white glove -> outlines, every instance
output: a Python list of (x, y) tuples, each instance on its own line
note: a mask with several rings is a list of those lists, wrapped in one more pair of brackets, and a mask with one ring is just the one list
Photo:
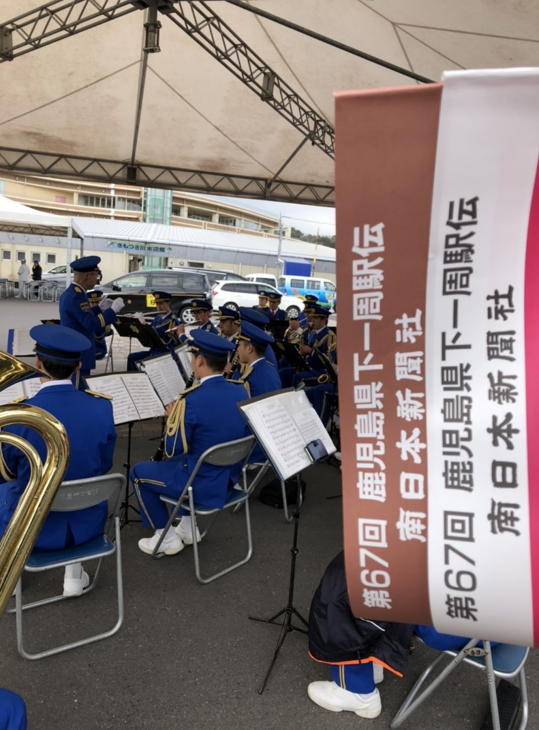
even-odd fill
[(124, 308), (125, 304), (124, 299), (120, 297), (113, 300), (111, 306), (112, 309), (116, 314)]
[(134, 317), (138, 319), (142, 324), (146, 324), (146, 322), (145, 318), (143, 314), (139, 312), (138, 312), (134, 314)]
[(108, 298), (109, 297), (105, 297), (100, 301), (98, 306), (100, 307), (101, 311), (105, 311), (111, 307), (112, 303), (112, 299)]

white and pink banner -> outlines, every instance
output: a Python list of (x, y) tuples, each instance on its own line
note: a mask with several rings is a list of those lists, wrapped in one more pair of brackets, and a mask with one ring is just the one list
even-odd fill
[(342, 94), (337, 97), (337, 218), (339, 315), (338, 348), (343, 467), (345, 544), (348, 585), (354, 613), (365, 617), (432, 624), (441, 632), (539, 646), (539, 69), (511, 69), (447, 73), (442, 86)]

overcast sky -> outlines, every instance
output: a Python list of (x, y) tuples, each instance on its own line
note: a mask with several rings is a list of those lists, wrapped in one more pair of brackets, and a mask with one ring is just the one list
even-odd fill
[(278, 217), (281, 213), (283, 217), (283, 226), (293, 226), (301, 230), (302, 232), (316, 234), (319, 229), (319, 235), (335, 235), (335, 209), (326, 207), (291, 204), (269, 201), (255, 200), (232, 197), (215, 196), (228, 203), (260, 211)]

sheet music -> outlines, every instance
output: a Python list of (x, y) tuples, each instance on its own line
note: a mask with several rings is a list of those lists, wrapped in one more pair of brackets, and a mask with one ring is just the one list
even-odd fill
[(35, 341), (29, 336), (30, 329), (14, 329), (13, 346), (13, 355), (16, 357), (34, 356)]
[(0, 392), (0, 406), (5, 405), (11, 402), (16, 399), (21, 397), (25, 395), (23, 388), (23, 383), (17, 383), (1, 391)]
[(185, 382), (181, 375), (178, 367), (175, 361), (168, 355), (158, 357), (146, 360), (139, 363), (147, 374), (152, 384), (164, 406), (176, 400), (180, 392), (185, 389)]
[(122, 375), (109, 375), (107, 376), (90, 377), (86, 379), (91, 389), (95, 391), (100, 392), (111, 397), (112, 401), (114, 422), (117, 425), (140, 420), (138, 412), (125, 384), (122, 379)]
[(287, 392), (278, 395), (260, 399), (241, 407), (258, 439), (280, 477), (285, 480), (311, 465), (311, 461), (305, 450), (305, 445), (318, 438), (323, 442), (328, 454), (335, 452), (336, 448), (314, 409), (303, 392)]
[(191, 357), (190, 353), (188, 351), (188, 345), (183, 345), (183, 346), (176, 348), (175, 351), (179, 358), (187, 378), (191, 378), (192, 374)]
[(148, 377), (145, 373), (128, 373), (121, 376), (124, 383), (139, 415), (137, 420), (142, 420), (164, 416), (164, 408)]
[(0, 392), (0, 405), (4, 405), (24, 396), (33, 397), (40, 389), (41, 385), (41, 381), (40, 377), (36, 377), (15, 384), (1, 391)]

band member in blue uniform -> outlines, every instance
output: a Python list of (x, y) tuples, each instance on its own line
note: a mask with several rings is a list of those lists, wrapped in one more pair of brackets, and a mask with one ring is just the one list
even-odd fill
[[(314, 295), (309, 294), (304, 297), (304, 308), (302, 312), (300, 312), (299, 317), (300, 323), (306, 332), (309, 327), (309, 316), (310, 310), (312, 305), (318, 303), (318, 298)], [(305, 339), (306, 345), (308, 341)]]
[(279, 307), (283, 294), (271, 291), (268, 296), (269, 311), (268, 315), (269, 321), (286, 321), (287, 315), (285, 311), (279, 308)]
[(264, 291), (260, 291), (258, 295), (259, 299), (258, 306), (254, 308), (269, 319), (270, 313), (270, 309), (268, 305), (268, 294)]
[[(265, 394), (282, 389), (278, 371), (265, 357), (265, 350), (274, 341), (272, 336), (254, 325), (244, 321), (241, 327), (241, 332), (236, 337), (238, 341), (237, 355), (243, 367), (240, 381), (246, 389), (250, 399)], [(258, 444), (250, 457), (250, 463), (265, 461), (266, 457)]]
[(297, 384), (303, 380), (310, 384), (315, 384), (319, 376), (325, 372), (324, 367), (317, 355), (317, 351), (327, 355), (335, 347), (336, 339), (335, 334), (328, 327), (329, 310), (317, 305), (312, 305), (309, 310), (313, 325), (313, 330), (310, 340), (310, 344), (301, 346), (299, 351), (305, 358), (309, 371), (297, 371), (292, 367), (282, 368), (280, 372), (281, 380), (284, 388)]
[(118, 312), (125, 306), (122, 298), (101, 301), (100, 306), (90, 307), (86, 292), (95, 288), (100, 272), (98, 265), (101, 260), (99, 256), (86, 256), (72, 262), (70, 266), (73, 272), (73, 281), (61, 296), (59, 302), (60, 320), (61, 324), (89, 338), (91, 347), (82, 353), (82, 366), (79, 373), (84, 379), (96, 365), (95, 334), (116, 321)]
[(135, 352), (130, 354), (127, 360), (127, 371), (137, 371), (136, 362), (147, 358), (154, 357), (165, 354), (172, 351), (177, 343), (177, 339), (175, 335), (171, 330), (180, 324), (180, 321), (176, 318), (171, 309), (171, 305), (172, 295), (163, 291), (152, 291), (158, 313), (153, 320), (151, 326), (162, 341), (163, 345), (161, 348), (157, 347), (153, 347), (148, 350)]
[[(222, 337), (199, 329), (192, 332), (190, 343), (193, 373), (200, 383), (180, 393), (178, 400), (166, 408), (167, 419), (165, 450), (166, 461), (141, 462), (132, 469), (130, 477), (140, 509), (143, 524), (156, 530), (154, 536), (139, 540), (139, 548), (146, 553), (152, 553), (168, 520), (168, 509), (160, 499), (160, 494), (176, 497), (180, 496), (201, 454), (212, 446), (249, 435), (249, 431), (236, 403), (249, 398), (243, 385), (224, 380), (223, 373), (232, 344)], [(195, 502), (211, 507), (222, 507), (239, 476), (241, 464), (231, 467), (223, 467), (204, 464), (193, 485)], [(160, 551), (169, 556), (180, 552), (186, 544), (192, 544), (194, 538), (189, 517), (183, 516), (178, 527), (169, 529), (160, 547)], [(197, 529), (196, 540), (200, 539)]]
[[(62, 325), (37, 325), (30, 330), (30, 335), (36, 342), (36, 366), (43, 374), (44, 380), (38, 393), (24, 402), (38, 407), (52, 414), (64, 425), (69, 439), (70, 455), (65, 480), (81, 479), (103, 475), (111, 469), (116, 436), (111, 401), (104, 395), (76, 390), (70, 379), (80, 364), (82, 353), (92, 345), (88, 338)], [(104, 502), (93, 507), (72, 512), (51, 512), (47, 517), (35, 544), (35, 549), (53, 550), (84, 543), (101, 534), (107, 517), (107, 504)], [(29, 480), (31, 467), (21, 451), (5, 443), (0, 450), (0, 531), (3, 534)], [(89, 580), (80, 563), (66, 568), (64, 583), (64, 595), (79, 595), (88, 584)], [(35, 430), (21, 426), (10, 426), (5, 429), (21, 436), (35, 447), (41, 459), (45, 460), (46, 448), (43, 439)]]
[(6, 689), (0, 689), (0, 730), (27, 730), (27, 715), (25, 702), (19, 695)]
[(240, 362), (246, 366), (241, 377), (241, 381), (247, 390), (250, 399), (273, 391), (281, 389), (281, 381), (277, 369), (265, 359), (265, 350), (274, 340), (272, 336), (250, 323), (243, 321), (241, 328), (241, 332), (236, 335), (238, 342), (238, 348), (237, 352)]
[[(106, 338), (112, 335), (112, 325), (107, 325), (106, 327), (95, 333), (95, 353), (96, 361), (104, 358), (107, 354), (108, 348)], [(92, 308), (99, 305), (103, 297), (102, 291), (97, 290), (92, 290), (87, 292), (87, 295), (89, 303)]]
[[(212, 308), (212, 304), (202, 299), (194, 299), (192, 303), (192, 312), (198, 325), (196, 329), (206, 331), (213, 334), (218, 335), (218, 331), (211, 321)], [(175, 330), (181, 344), (189, 344), (189, 338), (185, 333), (185, 328), (183, 324), (180, 324)]]
[(216, 317), (219, 323), (219, 334), (234, 344), (235, 344), (235, 335), (239, 333), (240, 329), (240, 314), (237, 310), (226, 307), (219, 307), (216, 313)]
[[(239, 308), (240, 318), (240, 324), (243, 322), (248, 322), (263, 330), (270, 320), (266, 316), (251, 308), (243, 306)], [(277, 369), (277, 359), (274, 351), (271, 345), (267, 345), (265, 353), (265, 358)]]

